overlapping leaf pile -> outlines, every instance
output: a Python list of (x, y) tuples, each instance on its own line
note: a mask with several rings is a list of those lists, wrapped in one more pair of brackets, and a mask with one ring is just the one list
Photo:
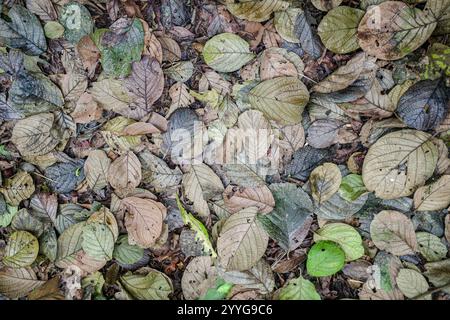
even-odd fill
[[(450, 48), (448, 44), (450, 0), (404, 1), (250, 0), (242, 1), (28, 0), (24, 1), (0, 1), (0, 113), (1, 123), (0, 254), (0, 299), (276, 299), (289, 300), (358, 298), (363, 299), (450, 299), (450, 216), (448, 212), (450, 201), (450, 121), (449, 104)], [(261, 132), (269, 144), (241, 142), (231, 160), (217, 162), (214, 153), (245, 130)], [(175, 144), (180, 129), (192, 139), (182, 148), (192, 151), (189, 159), (178, 159)], [(247, 162), (244, 154), (257, 161)]]

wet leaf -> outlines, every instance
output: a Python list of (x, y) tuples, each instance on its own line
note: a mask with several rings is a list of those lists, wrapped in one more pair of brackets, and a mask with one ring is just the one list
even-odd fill
[(277, 241), (280, 246), (286, 251), (290, 251), (295, 249), (301, 245), (307, 234), (312, 222), (311, 214), (313, 210), (313, 206), (309, 197), (302, 189), (298, 188), (293, 184), (287, 183), (273, 184), (270, 187), (275, 199), (275, 207), (271, 213), (259, 217), (259, 220), (271, 238)]
[(58, 163), (49, 167), (45, 171), (45, 175), (49, 180), (49, 184), (54, 191), (58, 193), (69, 193), (77, 187), (79, 183), (84, 180), (84, 169), (83, 171), (84, 161), (82, 160), (73, 161), (64, 163)]
[(64, 35), (65, 39), (72, 43), (76, 43), (83, 37), (92, 33), (94, 26), (90, 13), (86, 7), (76, 2), (69, 2), (64, 6), (60, 15), (60, 21), (64, 28)]
[(24, 7), (16, 4), (10, 9), (8, 14), (11, 21), (10, 23), (0, 18), (0, 43), (7, 45), (9, 47), (23, 50), (25, 54), (36, 56), (40, 55), (47, 50), (47, 45), (44, 33), (41, 25), (37, 17)]
[(304, 147), (297, 150), (294, 154), (293, 158), (291, 162), (286, 168), (286, 174), (287, 174), (297, 179), (303, 180), (307, 180), (310, 174), (314, 168), (327, 160), (330, 155), (328, 150), (324, 150), (316, 149), (308, 145)]
[(396, 112), (398, 116), (408, 127), (425, 131), (435, 128), (439, 125), (446, 116), (448, 112), (448, 89), (446, 88), (441, 80), (430, 81), (429, 79), (424, 81), (420, 81), (410, 87), (400, 98)]

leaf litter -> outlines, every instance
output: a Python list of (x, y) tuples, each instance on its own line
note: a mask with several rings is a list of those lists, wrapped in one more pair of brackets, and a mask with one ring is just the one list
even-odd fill
[(0, 2), (0, 299), (59, 300), (63, 299), (152, 300), (266, 299), (293, 300), (353, 299), (369, 300), (450, 299), (450, 179), (450, 134), (449, 91), (450, 82), (449, 1), (328, 1), (316, 0), (208, 1), (29, 0)]

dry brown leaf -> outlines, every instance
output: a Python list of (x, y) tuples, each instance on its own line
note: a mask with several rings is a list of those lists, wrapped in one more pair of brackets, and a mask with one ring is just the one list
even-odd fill
[(143, 199), (135, 197), (129, 197), (122, 200), (121, 204), (126, 208), (125, 221), (125, 226), (128, 232), (130, 244), (135, 244), (143, 248), (148, 248), (154, 244), (161, 235), (163, 227), (163, 220), (166, 215), (166, 208), (161, 203), (148, 199)]
[(71, 116), (76, 123), (85, 124), (89, 123), (92, 121), (99, 120), (102, 115), (102, 109), (98, 106), (97, 102), (93, 99), (92, 95), (86, 92), (81, 95), (81, 96), (76, 103), (75, 109), (71, 114)]
[(140, 183), (142, 178), (141, 165), (140, 161), (137, 157), (132, 151), (128, 151), (128, 152), (122, 155), (113, 161), (110, 166), (108, 176), (108, 180), (111, 185), (114, 189), (125, 189), (129, 190), (137, 187)]
[(248, 207), (257, 207), (259, 212), (263, 214), (266, 214), (272, 211), (275, 205), (275, 201), (271, 192), (269, 188), (265, 185), (258, 187), (251, 188), (247, 188), (229, 185), (225, 190), (223, 195), (224, 201), (227, 208), (231, 213), (235, 213), (239, 211)]

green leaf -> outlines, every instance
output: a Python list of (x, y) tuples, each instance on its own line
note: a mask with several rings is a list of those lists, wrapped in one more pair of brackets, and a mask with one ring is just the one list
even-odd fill
[(342, 223), (329, 223), (324, 226), (317, 231), (314, 235), (314, 241), (317, 242), (323, 240), (327, 240), (332, 241), (340, 245), (341, 249), (345, 252), (346, 257), (346, 261), (352, 261), (357, 259), (364, 255), (364, 248), (362, 244), (362, 239), (360, 235), (352, 226)]
[(447, 256), (447, 251), (448, 253), (447, 247), (438, 237), (430, 233), (426, 232), (417, 232), (416, 234), (418, 246), (418, 251), (425, 257), (428, 262), (434, 262), (439, 261), (443, 259)]
[(17, 213), (18, 211), (18, 207), (14, 206), (6, 205), (7, 210), (4, 212), (0, 213), (0, 227), (7, 227), (11, 222), (13, 218)]
[(97, 222), (93, 223), (89, 223), (84, 226), (82, 234), (82, 241), (81, 245), (83, 250), (90, 256), (96, 259), (101, 260), (111, 260), (114, 248), (114, 239), (113, 234), (107, 225), (103, 223)]
[(357, 35), (357, 29), (360, 21), (364, 15), (364, 11), (358, 9), (345, 6), (340, 6), (333, 9), (327, 13), (327, 15), (323, 18), (318, 27), (318, 33), (323, 43), (328, 50), (338, 54), (345, 54), (357, 50), (359, 46), (356, 35)]
[[(131, 63), (135, 61), (140, 61), (142, 52), (144, 47), (144, 29), (142, 23), (139, 19), (135, 18), (129, 25), (124, 26), (114, 29), (114, 23), (111, 27), (112, 31), (101, 31), (97, 45), (101, 53), (101, 64), (106, 74), (118, 77), (130, 75), (131, 69)], [(123, 24), (123, 21), (118, 20), (119, 24)]]
[(5, 249), (5, 254), (3, 258), (3, 264), (10, 267), (15, 268), (30, 266), (35, 260), (38, 254), (39, 250), (39, 244), (37, 238), (30, 233), (26, 231), (17, 231), (12, 233), (10, 237), (7, 245)]
[(194, 71), (194, 66), (192, 62), (190, 61), (182, 61), (175, 63), (169, 67), (165, 69), (164, 68), (164, 73), (168, 76), (175, 81), (180, 82), (185, 82), (189, 80), (191, 78)]
[(207, 41), (203, 49), (202, 54), (206, 64), (215, 70), (221, 72), (233, 72), (239, 69), (254, 58), (254, 54), (250, 52), (248, 43), (237, 35), (229, 33), (223, 33), (213, 37)]
[(214, 288), (209, 288), (204, 296), (199, 298), (199, 300), (223, 300), (227, 297), (234, 285), (231, 283), (225, 282), (223, 279), (219, 278), (216, 280), (216, 284)]
[(268, 20), (273, 12), (286, 9), (289, 5), (289, 2), (285, 1), (277, 0), (248, 0), (235, 3), (231, 3), (227, 4), (227, 9), (235, 16), (241, 19), (245, 19), (251, 21), (258, 22), (262, 22)]
[(308, 274), (312, 276), (321, 277), (333, 275), (342, 269), (345, 263), (345, 253), (338, 244), (331, 241), (320, 241), (313, 245), (308, 253), (307, 261), (306, 266)]
[(59, 22), (53, 21), (48, 21), (44, 26), (44, 28), (45, 36), (50, 39), (57, 39), (61, 37), (64, 33), (64, 26), (62, 26)]
[(170, 279), (166, 275), (161, 272), (151, 269), (146, 275), (138, 274), (133, 274), (129, 272), (124, 275), (120, 277), (120, 282), (124, 287), (135, 299), (142, 300), (169, 300), (169, 294), (173, 292), (173, 287)]
[(298, 78), (292, 77), (280, 77), (264, 81), (259, 84), (250, 91), (248, 97), (252, 108), (261, 111), (268, 120), (273, 120), (281, 124), (296, 124), (301, 121), (304, 108), (309, 100), (309, 93), (306, 87)]
[(414, 270), (406, 269), (401, 269), (398, 274), (396, 281), (398, 286), (400, 290), (405, 296), (409, 298), (413, 298), (424, 293), (428, 291), (429, 286), (424, 276), (418, 272)]
[(188, 225), (195, 233), (195, 239), (199, 241), (203, 244), (204, 252), (207, 253), (213, 257), (218, 257), (211, 242), (209, 236), (208, 232), (206, 228), (201, 221), (197, 219), (190, 213), (186, 211), (181, 202), (177, 194), (176, 196), (177, 204), (180, 211), (181, 216), (185, 225)]
[(118, 239), (114, 249), (113, 256), (116, 261), (121, 265), (132, 265), (140, 261), (144, 256), (144, 249), (136, 245), (130, 245), (128, 239), (128, 235), (121, 235)]
[(68, 3), (64, 6), (60, 15), (60, 21), (65, 30), (64, 35), (65, 39), (72, 43), (76, 43), (83, 37), (92, 33), (94, 26), (90, 13), (86, 7), (76, 2), (73, 1)]
[(43, 53), (47, 50), (47, 45), (43, 29), (37, 17), (24, 7), (19, 5), (14, 5), (9, 11), (8, 15), (11, 20), (11, 23), (0, 18), (0, 43), (12, 48), (23, 50), (24, 54), (37, 56)]
[(312, 282), (300, 276), (300, 277), (289, 280), (276, 294), (276, 299), (279, 300), (321, 300), (321, 298)]
[(341, 184), (339, 188), (339, 193), (341, 197), (347, 201), (352, 202), (359, 198), (362, 195), (368, 192), (363, 182), (362, 176), (357, 174), (349, 174), (343, 178)]

